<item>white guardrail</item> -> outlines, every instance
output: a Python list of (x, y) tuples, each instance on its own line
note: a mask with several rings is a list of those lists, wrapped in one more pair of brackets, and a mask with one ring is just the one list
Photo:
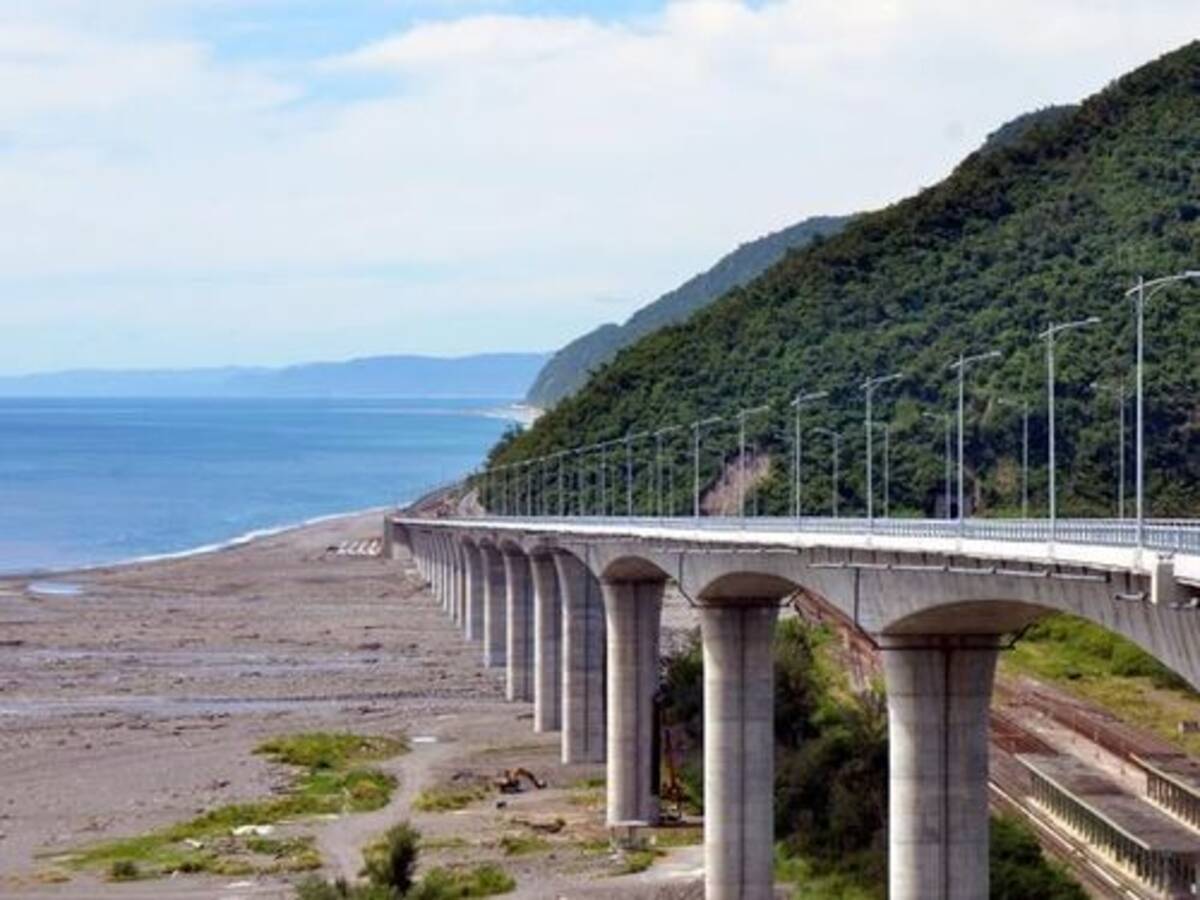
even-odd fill
[[(1053, 523), (1048, 520), (976, 519), (958, 520), (936, 519), (886, 519), (807, 517), (753, 517), (533, 516), (487, 516), (489, 525), (506, 523), (519, 527), (570, 529), (574, 526), (629, 528), (661, 530), (697, 530), (759, 532), (800, 532), (834, 534), (875, 534), (883, 536), (973, 539), (995, 541), (1030, 542), (1052, 542), (1123, 547), (1139, 547), (1137, 520), (1124, 519), (1060, 519)], [(1200, 554), (1200, 520), (1147, 520), (1141, 545), (1156, 552)]]

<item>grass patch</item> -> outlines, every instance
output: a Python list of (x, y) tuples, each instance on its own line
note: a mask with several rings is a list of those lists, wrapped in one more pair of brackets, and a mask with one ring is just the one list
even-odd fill
[(521, 856), (541, 852), (549, 849), (551, 845), (548, 841), (541, 837), (535, 835), (507, 834), (502, 836), (499, 842), (499, 846), (507, 856)]
[(489, 790), (483, 786), (473, 785), (460, 787), (440, 786), (424, 789), (418, 793), (412, 804), (414, 810), (422, 812), (445, 812), (458, 810), (485, 799), (489, 796)]
[(493, 864), (483, 864), (470, 867), (437, 867), (430, 870), (405, 896), (405, 900), (455, 900), (459, 898), (477, 898), (504, 894), (513, 891), (516, 886), (515, 880), (501, 868)]
[(577, 789), (586, 790), (594, 790), (606, 788), (606, 778), (603, 776), (597, 776), (595, 777), (590, 777), (577, 780), (572, 786)]
[(832, 869), (788, 852), (782, 845), (777, 845), (775, 857), (775, 878), (777, 883), (785, 883), (793, 886), (792, 897), (796, 900), (882, 900), (884, 887), (875, 879), (875, 884), (852, 866), (842, 869)]
[(377, 810), (387, 804), (396, 783), (394, 777), (362, 763), (389, 758), (407, 750), (404, 740), (319, 732), (289, 736), (265, 742), (254, 751), (279, 762), (304, 769), (293, 781), (289, 793), (267, 799), (217, 807), (187, 821), (141, 835), (96, 844), (69, 855), (63, 862), (75, 869), (104, 869), (112, 880), (161, 877), (173, 873), (205, 873), (228, 876), (301, 872), (320, 868), (321, 861), (311, 836), (277, 837), (256, 834), (234, 835), (234, 831), (244, 826), (266, 825), (317, 815)]
[(1200, 719), (1200, 696), (1176, 674), (1126, 639), (1084, 620), (1064, 614), (1056, 614), (1040, 621), (1030, 628), (1010, 652), (1001, 656), (1002, 672), (1026, 674), (1058, 684), (1069, 692), (1103, 707), (1124, 720), (1151, 731), (1191, 753), (1200, 752), (1200, 735), (1178, 733), (1179, 721)]
[(625, 852), (622, 857), (622, 865), (618, 875), (638, 874), (645, 871), (651, 867), (658, 856), (662, 855), (661, 852), (650, 849), (629, 851)]
[(273, 761), (306, 769), (343, 769), (354, 765), (391, 759), (410, 750), (407, 740), (397, 737), (358, 735), (347, 733), (311, 732), (273, 738), (260, 744), (253, 752), (269, 757)]
[(677, 827), (661, 827), (650, 830), (650, 839), (653, 846), (660, 849), (666, 849), (699, 845), (703, 843), (703, 829), (699, 826), (679, 826)]
[(590, 809), (598, 808), (606, 802), (605, 793), (604, 789), (587, 789), (583, 790), (572, 791), (567, 797), (567, 801), (570, 805), (583, 808)]

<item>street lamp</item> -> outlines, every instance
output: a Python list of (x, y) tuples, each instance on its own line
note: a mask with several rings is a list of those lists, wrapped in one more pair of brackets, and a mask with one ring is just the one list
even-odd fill
[(1055, 540), (1057, 523), (1055, 452), (1055, 368), (1054, 349), (1056, 336), (1061, 333), (1099, 323), (1101, 318), (1093, 316), (1088, 318), (1065, 323), (1052, 324), (1038, 337), (1046, 341), (1047, 370), (1048, 374), (1048, 442), (1049, 488), (1048, 507), (1049, 511), (1051, 540)]
[(831, 439), (832, 445), (832, 518), (838, 518), (839, 478), (839, 463), (841, 439), (841, 434), (828, 428), (818, 427), (811, 431), (827, 436)]
[[(656, 505), (657, 517), (662, 518), (664, 514), (663, 497), (662, 459), (663, 453), (663, 436), (679, 430), (684, 426), (676, 425), (654, 431), (653, 435), (656, 440), (656, 467), (655, 471)], [(672, 465), (672, 486), (673, 490), (673, 463)]]
[(903, 377), (900, 372), (885, 376), (880, 376), (866, 379), (861, 386), (865, 393), (866, 442), (867, 510), (867, 516), (869, 524), (873, 522), (873, 492), (872, 407), (874, 390), (881, 385), (899, 380)]
[(651, 434), (649, 432), (627, 434), (624, 439), (626, 458), (626, 512), (628, 517), (633, 518), (633, 478), (634, 474), (633, 459), (633, 442)]
[(1126, 406), (1129, 395), (1126, 384), (1125, 379), (1121, 377), (1115, 385), (1093, 382), (1092, 389), (1098, 393), (1104, 393), (1111, 394), (1115, 399), (1118, 406), (1118, 519), (1125, 520), (1125, 496), (1126, 474), (1125, 467), (1126, 445)]
[(891, 424), (887, 422), (874, 422), (874, 427), (883, 429), (884, 443), (884, 503), (883, 507), (885, 520), (890, 517), (890, 440)]
[(1022, 519), (1028, 519), (1029, 457), (1029, 403), (1027, 399), (1022, 399), (1019, 403), (1009, 398), (999, 398), (998, 402), (1003, 405), (1019, 408), (1022, 412)]
[(1182, 273), (1146, 281), (1140, 276), (1137, 285), (1126, 292), (1126, 297), (1135, 297), (1136, 317), (1136, 457), (1135, 461), (1137, 532), (1138, 547), (1144, 545), (1145, 516), (1144, 503), (1144, 310), (1146, 302), (1160, 291), (1173, 284), (1190, 280), (1200, 280), (1200, 271), (1190, 270)]
[(947, 413), (922, 412), (922, 417), (932, 420), (941, 420), (944, 425), (944, 517), (947, 519), (951, 518), (952, 506), (952, 465), (951, 442), (951, 423), (952, 417)]
[(958, 503), (957, 516), (960, 526), (964, 520), (965, 501), (964, 478), (964, 422), (965, 370), (974, 363), (1002, 356), (999, 350), (994, 350), (984, 353), (968, 356), (961, 353), (958, 359), (948, 367), (952, 370), (957, 370), (958, 386), (957, 412), (958, 430), (957, 439), (958, 461), (958, 486), (957, 497)]
[(794, 435), (793, 482), (793, 509), (794, 517), (799, 521), (802, 511), (802, 448), (801, 407), (806, 403), (828, 398), (828, 391), (798, 393), (790, 404), (795, 410)]
[(690, 426), (693, 432), (693, 517), (698, 519), (700, 515), (700, 433), (702, 428), (722, 421), (722, 417), (717, 416), (693, 422)]
[(747, 479), (746, 462), (746, 420), (749, 416), (764, 413), (770, 410), (769, 405), (762, 405), (757, 407), (740, 410), (738, 414), (739, 426), (739, 518), (745, 518), (745, 503)]

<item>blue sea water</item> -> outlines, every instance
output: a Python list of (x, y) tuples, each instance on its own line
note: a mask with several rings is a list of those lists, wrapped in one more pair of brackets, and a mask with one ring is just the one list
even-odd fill
[(195, 399), (0, 399), (0, 573), (52, 570), (184, 551), (226, 542), (255, 531), (295, 524), (314, 518), (414, 499), (424, 490), (471, 470), (509, 424), (498, 412), (506, 400), (303, 399), (239, 400)]

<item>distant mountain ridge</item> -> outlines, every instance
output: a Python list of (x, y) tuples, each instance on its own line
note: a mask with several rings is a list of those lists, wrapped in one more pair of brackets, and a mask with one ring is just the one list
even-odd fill
[(341, 362), (317, 362), (278, 368), (256, 367), (223, 367), (171, 370), (109, 370), (89, 369), (0, 377), (0, 397), (289, 397), (356, 396), (521, 398), (549, 354), (538, 353), (491, 353), (449, 358), (414, 355), (391, 355), (360, 358)]
[(680, 322), (733, 289), (754, 279), (780, 260), (791, 250), (839, 232), (854, 216), (816, 216), (743, 244), (722, 258), (712, 267), (640, 309), (622, 325), (605, 324), (567, 344), (552, 356), (538, 375), (527, 395), (528, 403), (549, 409), (584, 386), (592, 373), (615, 357), (620, 350), (659, 328)]

